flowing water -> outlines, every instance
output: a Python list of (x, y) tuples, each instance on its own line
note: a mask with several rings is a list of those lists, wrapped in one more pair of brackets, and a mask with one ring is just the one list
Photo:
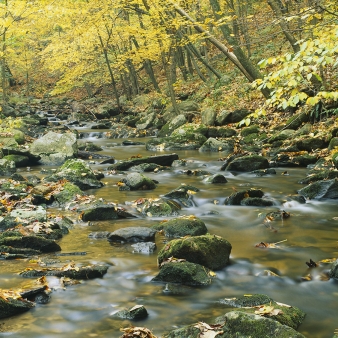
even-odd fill
[[(120, 328), (133, 325), (148, 327), (158, 337), (172, 329), (199, 321), (213, 322), (214, 318), (230, 310), (217, 303), (218, 299), (235, 297), (245, 294), (263, 293), (280, 302), (299, 307), (308, 314), (298, 330), (308, 337), (331, 337), (338, 326), (338, 284), (333, 280), (323, 280), (322, 276), (329, 268), (328, 264), (309, 270), (305, 262), (311, 259), (317, 261), (338, 256), (337, 228), (338, 222), (334, 217), (338, 217), (337, 200), (313, 201), (303, 204), (288, 200), (287, 196), (294, 193), (303, 186), (296, 182), (307, 175), (307, 169), (288, 169), (289, 176), (281, 174), (286, 168), (276, 168), (277, 175), (266, 177), (255, 177), (248, 174), (234, 175), (223, 171), (229, 182), (221, 185), (205, 184), (202, 177), (184, 175), (183, 169), (200, 169), (218, 173), (222, 163), (218, 161), (220, 154), (194, 151), (178, 151), (179, 158), (189, 160), (187, 167), (146, 174), (160, 183), (154, 191), (132, 191), (120, 192), (115, 185), (123, 176), (118, 175), (106, 176), (103, 180), (105, 187), (87, 192), (99, 198), (123, 204), (141, 197), (157, 197), (185, 183), (197, 186), (201, 190), (193, 196), (195, 207), (180, 210), (180, 215), (195, 215), (204, 221), (210, 233), (222, 236), (232, 244), (231, 264), (217, 273), (217, 277), (210, 286), (201, 288), (169, 286), (169, 293), (165, 284), (150, 281), (158, 273), (156, 252), (161, 249), (166, 239), (160, 235), (156, 236), (157, 251), (153, 254), (147, 255), (134, 253), (130, 244), (112, 245), (106, 240), (87, 238), (91, 231), (113, 231), (119, 228), (131, 226), (150, 226), (159, 222), (160, 218), (143, 218), (85, 223), (76, 223), (74, 229), (59, 242), (64, 252), (87, 251), (86, 256), (62, 257), (64, 263), (72, 257), (77, 264), (102, 263), (110, 265), (108, 272), (102, 279), (94, 279), (64, 289), (59, 287), (59, 279), (48, 276), (50, 286), (55, 287), (49, 304), (37, 306), (28, 312), (18, 316), (0, 321), (0, 336), (52, 338), (61, 337), (121, 337)], [(261, 188), (275, 203), (274, 207), (264, 208), (223, 205), (224, 199), (236, 190), (243, 190), (250, 188)], [(148, 156), (153, 153), (146, 151), (144, 146), (121, 146), (122, 140), (97, 139), (93, 133), (87, 139), (105, 148), (102, 154), (113, 155), (118, 161), (137, 154)], [(0, 261), (0, 288), (14, 288), (23, 286), (30, 281), (19, 277), (16, 273), (26, 268), (29, 262), (21, 260), (11, 261)], [(147, 319), (133, 323), (112, 317), (116, 311), (130, 307), (143, 303), (149, 314)], [(264, 214), (282, 209), (292, 214), (288, 219), (264, 223)], [(274, 248), (259, 248), (254, 246), (259, 242), (275, 243), (284, 240)], [(264, 270), (270, 270), (282, 277), (264, 276)], [(50, 212), (76, 216), (62, 210), (51, 209)], [(29, 173), (39, 175), (40, 167), (33, 167)], [(311, 273), (312, 281), (302, 281), (301, 277)], [(93, 168), (104, 170), (107, 166), (93, 165)], [(113, 147), (105, 147), (110, 143), (118, 143)], [(22, 170), (23, 176), (29, 174)]]

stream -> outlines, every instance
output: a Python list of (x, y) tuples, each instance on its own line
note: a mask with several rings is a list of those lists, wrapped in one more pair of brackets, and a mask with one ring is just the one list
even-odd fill
[[(118, 191), (116, 184), (124, 175), (106, 176), (103, 180), (105, 187), (85, 192), (100, 198), (122, 204), (142, 197), (157, 198), (184, 183), (191, 184), (201, 190), (193, 196), (195, 207), (182, 209), (179, 215), (195, 215), (204, 221), (210, 233), (225, 237), (232, 245), (230, 265), (219, 271), (211, 286), (198, 288), (183, 286), (169, 286), (169, 292), (164, 284), (150, 281), (158, 273), (157, 254), (167, 239), (160, 234), (156, 235), (157, 251), (149, 255), (134, 253), (130, 244), (111, 244), (105, 239), (92, 239), (87, 235), (94, 231), (111, 231), (128, 226), (150, 226), (164, 219), (150, 217), (85, 223), (78, 221), (72, 230), (58, 242), (63, 252), (86, 251), (84, 256), (58, 256), (65, 264), (73, 259), (76, 264), (107, 264), (111, 266), (104, 278), (85, 281), (78, 285), (61, 288), (57, 277), (47, 277), (50, 287), (55, 287), (49, 304), (38, 305), (29, 312), (0, 321), (0, 337), (52, 338), (61, 337), (121, 337), (120, 328), (133, 325), (147, 327), (158, 337), (175, 328), (200, 321), (213, 323), (214, 318), (231, 310), (217, 303), (218, 299), (235, 297), (245, 294), (264, 293), (279, 302), (298, 307), (308, 314), (298, 330), (307, 337), (332, 337), (338, 326), (338, 283), (333, 280), (322, 280), (325, 272), (330, 268), (330, 264), (321, 264), (319, 268), (309, 269), (305, 263), (311, 259), (317, 262), (324, 259), (338, 257), (338, 215), (337, 200), (309, 200), (305, 205), (288, 199), (287, 195), (294, 194), (304, 185), (296, 183), (307, 174), (308, 169), (292, 168), (276, 168), (276, 176), (256, 177), (250, 174), (242, 174), (235, 176), (229, 172), (222, 172), (229, 182), (225, 184), (206, 184), (202, 177), (186, 175), (183, 171), (189, 169), (203, 169), (217, 174), (222, 164), (219, 160), (221, 153), (201, 153), (197, 151), (177, 151), (179, 158), (188, 160), (187, 166), (145, 175), (160, 182), (156, 189), (151, 191)], [(89, 137), (78, 142), (90, 141), (105, 148), (100, 154), (113, 156), (117, 161), (136, 155), (148, 156), (154, 154), (146, 150), (144, 145), (130, 146), (121, 146), (122, 139), (112, 139), (96, 138), (97, 133), (87, 128), (75, 128)], [(235, 191), (244, 190), (250, 188), (261, 188), (266, 195), (275, 202), (275, 206), (265, 208), (223, 205), (225, 198)], [(15, 288), (26, 284), (30, 281), (22, 278), (16, 274), (30, 265), (26, 260), (5, 261), (0, 260), (0, 289)], [(119, 310), (132, 307), (137, 304), (144, 305), (149, 314), (147, 319), (136, 322), (114, 318), (113, 314)], [(264, 223), (265, 214), (280, 209), (289, 212), (291, 216), (287, 219), (274, 221), (269, 224)], [(40, 172), (43, 166), (35, 166), (28, 173), (24, 167), (19, 173), (24, 176), (32, 174), (44, 177)], [(47, 212), (66, 215), (74, 219), (78, 216), (68, 211), (50, 208)], [(276, 248), (263, 248), (255, 247), (259, 242), (276, 243)], [(93, 164), (91, 168), (103, 170), (110, 165)], [(265, 275), (266, 269), (276, 273), (281, 277)], [(301, 279), (309, 273), (313, 277), (310, 282)], [(289, 175), (281, 175), (287, 169)], [(112, 147), (106, 146), (113, 143), (118, 144)], [(148, 139), (134, 139), (144, 142)], [(171, 153), (163, 151), (155, 154)]]

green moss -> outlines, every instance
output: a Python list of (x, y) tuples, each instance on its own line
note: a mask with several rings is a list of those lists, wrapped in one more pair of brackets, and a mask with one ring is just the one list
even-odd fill
[(83, 195), (83, 193), (79, 187), (69, 182), (68, 182), (63, 185), (63, 190), (56, 194), (54, 196), (57, 202), (62, 205), (73, 200), (76, 196), (77, 195)]

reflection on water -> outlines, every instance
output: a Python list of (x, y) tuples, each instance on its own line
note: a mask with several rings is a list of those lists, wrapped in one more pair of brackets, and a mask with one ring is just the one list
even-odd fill
[[(305, 169), (289, 169), (289, 176), (282, 176), (282, 169), (276, 169), (277, 175), (269, 177), (255, 177), (245, 174), (235, 176), (225, 171), (229, 183), (222, 185), (211, 185), (203, 182), (203, 177), (189, 176), (183, 173), (184, 167), (147, 175), (160, 182), (154, 191), (128, 192), (119, 192), (114, 184), (123, 176), (108, 176), (103, 180), (106, 184), (103, 188), (87, 192), (108, 200), (123, 204), (141, 197), (158, 197), (185, 182), (201, 189), (194, 197), (195, 207), (181, 210), (181, 214), (193, 214), (204, 220), (210, 232), (224, 237), (232, 244), (231, 265), (217, 273), (218, 277), (211, 286), (204, 288), (195, 288), (170, 285), (168, 291), (164, 293), (165, 285), (151, 282), (151, 278), (157, 274), (156, 253), (151, 255), (134, 254), (131, 245), (111, 245), (107, 240), (87, 238), (91, 231), (113, 231), (121, 227), (136, 226), (150, 226), (160, 219), (143, 218), (100, 222), (94, 222), (90, 225), (80, 223), (59, 242), (64, 252), (86, 251), (88, 255), (73, 257), (77, 263), (105, 263), (111, 265), (104, 278), (86, 281), (81, 284), (63, 289), (58, 286), (58, 279), (49, 278), (50, 284), (56, 288), (48, 305), (37, 305), (35, 309), (16, 317), (2, 320), (3, 324), (0, 328), (0, 336), (52, 338), (67, 335), (74, 337), (121, 337), (119, 329), (135, 323), (114, 318), (113, 314), (120, 309), (132, 307), (136, 304), (144, 304), (150, 316), (136, 324), (148, 327), (158, 336), (171, 329), (198, 321), (212, 322), (214, 318), (230, 310), (216, 303), (219, 299), (254, 293), (264, 293), (278, 301), (299, 307), (306, 312), (307, 316), (299, 331), (309, 337), (331, 337), (336, 328), (338, 290), (336, 281), (322, 281), (321, 276), (329, 267), (323, 266), (310, 271), (305, 263), (311, 258), (315, 261), (338, 256), (337, 228), (338, 222), (332, 218), (338, 216), (337, 202), (332, 200), (324, 201), (309, 201), (305, 204), (287, 200), (287, 195), (294, 194), (301, 186), (296, 182), (307, 174)], [(263, 209), (255, 207), (223, 206), (224, 199), (234, 191), (260, 187), (276, 206)], [(221, 164), (218, 160), (220, 154), (186, 151), (178, 153), (180, 158), (189, 159), (188, 168), (206, 170), (214, 173), (218, 172)], [(18, 260), (9, 262), (0, 261), (1, 276), (0, 288), (20, 287), (27, 283), (15, 274), (28, 266), (27, 262)], [(150, 155), (143, 146), (127, 147), (119, 145), (111, 148), (105, 148), (103, 153), (112, 155), (117, 159), (123, 159), (135, 154)], [(271, 226), (263, 223), (265, 213), (283, 209), (291, 214), (290, 218), (280, 221), (271, 222)], [(256, 248), (256, 244), (261, 242), (274, 243), (283, 241), (274, 248)], [(120, 144), (122, 140), (93, 139), (92, 141), (104, 146), (109, 140)], [(157, 251), (164, 245), (165, 239), (160, 235), (156, 236)], [(301, 277), (311, 273), (313, 280), (309, 282), (301, 282)], [(270, 270), (282, 277), (265, 276), (264, 270)], [(32, 168), (31, 173), (38, 174), (40, 168)], [(65, 263), (70, 257), (61, 257)], [(100, 168), (99, 164), (94, 164), (94, 168)]]

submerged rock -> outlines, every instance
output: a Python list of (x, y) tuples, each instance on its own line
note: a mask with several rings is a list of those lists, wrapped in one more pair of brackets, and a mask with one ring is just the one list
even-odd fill
[(165, 236), (177, 238), (187, 236), (195, 236), (204, 235), (208, 232), (204, 222), (200, 219), (192, 215), (190, 216), (184, 216), (172, 219), (168, 221), (162, 222), (156, 225), (153, 225), (152, 228), (158, 231), (164, 231)]
[(110, 233), (107, 237), (109, 241), (114, 242), (143, 242), (154, 241), (155, 239), (156, 230), (146, 227), (125, 227), (127, 228), (122, 228)]
[(19, 314), (27, 311), (34, 307), (35, 305), (34, 303), (27, 300), (21, 298), (17, 299), (9, 297), (3, 298), (5, 297), (0, 297), (0, 319), (5, 318)]
[(192, 199), (192, 194), (193, 194), (199, 191), (199, 189), (193, 186), (187, 185), (183, 185), (182, 183), (182, 185), (164, 195), (165, 198), (173, 199), (180, 203), (182, 206), (186, 207), (190, 207), (194, 206), (194, 203)]
[(222, 237), (214, 235), (207, 234), (205, 235), (188, 237), (172, 240), (163, 247), (158, 254), (158, 264), (160, 264), (171, 257), (174, 257), (178, 259), (184, 259), (190, 262), (199, 264), (213, 270), (218, 270), (224, 268), (229, 262), (229, 258), (232, 247), (230, 243)]
[(211, 284), (212, 280), (215, 276), (215, 273), (210, 270), (202, 265), (185, 261), (179, 261), (175, 262), (169, 262), (164, 264), (161, 268), (160, 273), (151, 280), (156, 282), (179, 283), (184, 285), (199, 286), (203, 286)]

